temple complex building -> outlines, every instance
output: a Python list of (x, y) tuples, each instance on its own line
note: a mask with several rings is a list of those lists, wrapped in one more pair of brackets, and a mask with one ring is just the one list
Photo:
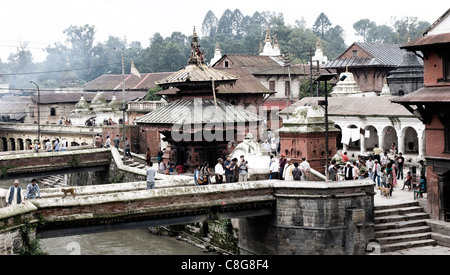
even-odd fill
[[(353, 74), (356, 82), (363, 93), (372, 92), (380, 94), (386, 81), (386, 79), (392, 71), (398, 69), (399, 66), (412, 64), (410, 60), (408, 64), (404, 63), (405, 50), (400, 49), (399, 45), (395, 44), (365, 43), (357, 42), (353, 44), (335, 60), (328, 63), (324, 66), (324, 69), (331, 70), (335, 70), (339, 74), (345, 72), (349, 72)], [(423, 61), (416, 57), (418, 63), (422, 65)], [(393, 91), (393, 93), (398, 93), (398, 91)], [(415, 66), (416, 62), (412, 65)]]
[(424, 86), (417, 91), (391, 100), (402, 105), (413, 115), (422, 121), (427, 136), (425, 157), (426, 163), (427, 195), (428, 211), (432, 218), (446, 221), (450, 221), (450, 53), (450, 8), (425, 32), (423, 36), (400, 47), (423, 58), (424, 64)]
[[(255, 112), (242, 108), (242, 104), (254, 105), (258, 100), (262, 102), (265, 94), (269, 92), (260, 87), (256, 89), (255, 95), (234, 93), (233, 87), (237, 84), (239, 77), (230, 73), (225, 69), (212, 68), (205, 65), (204, 53), (200, 49), (199, 39), (195, 31), (192, 40), (192, 49), (188, 65), (179, 71), (157, 82), (164, 90), (161, 94), (168, 100), (168, 104), (136, 119), (136, 123), (147, 135), (147, 144), (151, 144), (151, 139), (156, 140), (161, 133), (169, 145), (166, 149), (169, 161), (191, 168), (198, 164), (207, 162), (214, 166), (218, 158), (223, 158), (232, 152), (234, 146), (243, 141), (250, 131), (256, 138), (259, 134), (259, 127), (264, 120)], [(229, 102), (224, 100), (235, 100)]]
[[(344, 152), (353, 152), (356, 156), (360, 154), (365, 155), (372, 152), (376, 145), (384, 151), (390, 152), (391, 144), (395, 142), (397, 150), (407, 157), (407, 162), (411, 163), (416, 162), (425, 155), (425, 127), (419, 119), (405, 109), (398, 108), (391, 102), (396, 96), (366, 96), (367, 94), (359, 91), (357, 85), (352, 84), (354, 81), (351, 73), (344, 73), (340, 76), (348, 76), (343, 80), (339, 81), (331, 93), (332, 97), (328, 97), (328, 111), (329, 117), (334, 123), (330, 125), (330, 129), (334, 127), (340, 131), (335, 140), (330, 140), (330, 144), (334, 144), (339, 151)], [(319, 107), (319, 100), (324, 100), (324, 98), (312, 97), (306, 97), (292, 105), (289, 111), (290, 115), (297, 108), (303, 106), (308, 106)], [(288, 109), (285, 109), (278, 114), (286, 121)]]

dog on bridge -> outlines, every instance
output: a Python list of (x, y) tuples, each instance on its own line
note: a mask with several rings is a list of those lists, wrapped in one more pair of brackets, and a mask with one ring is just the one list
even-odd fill
[(76, 195), (76, 190), (73, 188), (69, 188), (67, 189), (62, 189), (62, 191), (64, 194), (65, 195), (61, 198), (63, 199), (69, 194), (71, 194), (73, 197), (74, 199)]

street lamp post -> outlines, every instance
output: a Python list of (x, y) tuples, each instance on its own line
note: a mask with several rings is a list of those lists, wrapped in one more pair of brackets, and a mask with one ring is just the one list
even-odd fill
[(41, 139), (40, 130), (40, 91), (39, 87), (37, 83), (33, 81), (30, 81), (31, 84), (33, 84), (37, 87), (38, 95), (37, 105), (38, 109), (38, 133), (37, 140), (40, 146), (40, 137)]
[(123, 113), (123, 122), (122, 120), (123, 128), (123, 161), (125, 165), (126, 159), (126, 146), (125, 142), (126, 138), (125, 139), (126, 133), (126, 122), (125, 124), (126, 117), (126, 113), (127, 106), (125, 96), (125, 69), (124, 56), (124, 52), (123, 50), (121, 55), (122, 59), (122, 95), (123, 101), (122, 105)]
[(316, 83), (320, 83), (322, 81), (326, 82), (325, 83), (325, 100), (319, 100), (319, 105), (325, 108), (325, 125), (326, 129), (325, 146), (325, 153), (326, 157), (325, 166), (325, 174), (328, 180), (328, 170), (329, 150), (329, 127), (328, 122), (329, 124), (328, 117), (328, 95), (327, 82), (331, 80), (337, 76), (336, 74), (321, 74), (315, 81)]

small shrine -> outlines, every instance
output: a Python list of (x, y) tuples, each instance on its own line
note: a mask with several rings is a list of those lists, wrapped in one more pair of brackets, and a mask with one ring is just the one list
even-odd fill
[(356, 82), (354, 78), (354, 75), (347, 70), (347, 71), (341, 74), (340, 76), (340, 80), (333, 89), (333, 91), (329, 94), (333, 97), (339, 97), (358, 96), (363, 96), (364, 93), (360, 90), (360, 88)]
[[(324, 174), (324, 168), (326, 165), (326, 135), (325, 110), (319, 106), (299, 106), (292, 113), (290, 119), (283, 122), (283, 127), (278, 130), (280, 138), (280, 152), (284, 154), (294, 162), (300, 163), (302, 158), (306, 158), (312, 168)], [(329, 121), (328, 139), (329, 140), (328, 155), (330, 158), (335, 155), (337, 151), (336, 144), (336, 139), (339, 134), (339, 130), (333, 126), (335, 122)]]
[(216, 62), (220, 60), (222, 56), (220, 45), (220, 44), (221, 43), (217, 42), (215, 47), (215, 51), (214, 56), (211, 60), (210, 62), (210, 66), (213, 66)]
[(324, 54), (320, 37), (317, 41), (315, 54), (312, 58), (313, 65), (318, 63), (320, 65), (318, 66), (324, 65), (328, 63), (328, 57), (324, 55)]
[(390, 91), (390, 95), (402, 96), (406, 94), (409, 94), (423, 87), (424, 79), (424, 68), (415, 53), (407, 51), (404, 55), (402, 62), (395, 70), (391, 71), (389, 76), (387, 77), (387, 81)]
[(266, 39), (265, 37), (264, 44), (260, 42), (260, 55), (263, 56), (281, 56), (281, 51), (279, 43), (275, 34), (273, 37), (273, 41), (270, 35), (270, 30), (268, 27), (266, 34)]

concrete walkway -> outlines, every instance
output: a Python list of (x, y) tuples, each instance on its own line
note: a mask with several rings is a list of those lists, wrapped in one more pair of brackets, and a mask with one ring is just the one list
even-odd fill
[[(375, 206), (394, 205), (403, 203), (408, 202), (414, 202), (414, 191), (408, 191), (408, 188), (406, 186), (405, 190), (401, 190), (403, 186), (403, 181), (399, 180), (397, 185), (394, 189), (392, 194), (392, 198), (386, 198), (381, 196), (379, 190), (375, 190), (377, 194), (376, 194), (374, 198)], [(427, 246), (407, 249), (390, 252), (383, 253), (382, 255), (450, 255), (450, 247), (441, 246)], [(424, 194), (424, 198), (426, 199), (426, 194)]]

